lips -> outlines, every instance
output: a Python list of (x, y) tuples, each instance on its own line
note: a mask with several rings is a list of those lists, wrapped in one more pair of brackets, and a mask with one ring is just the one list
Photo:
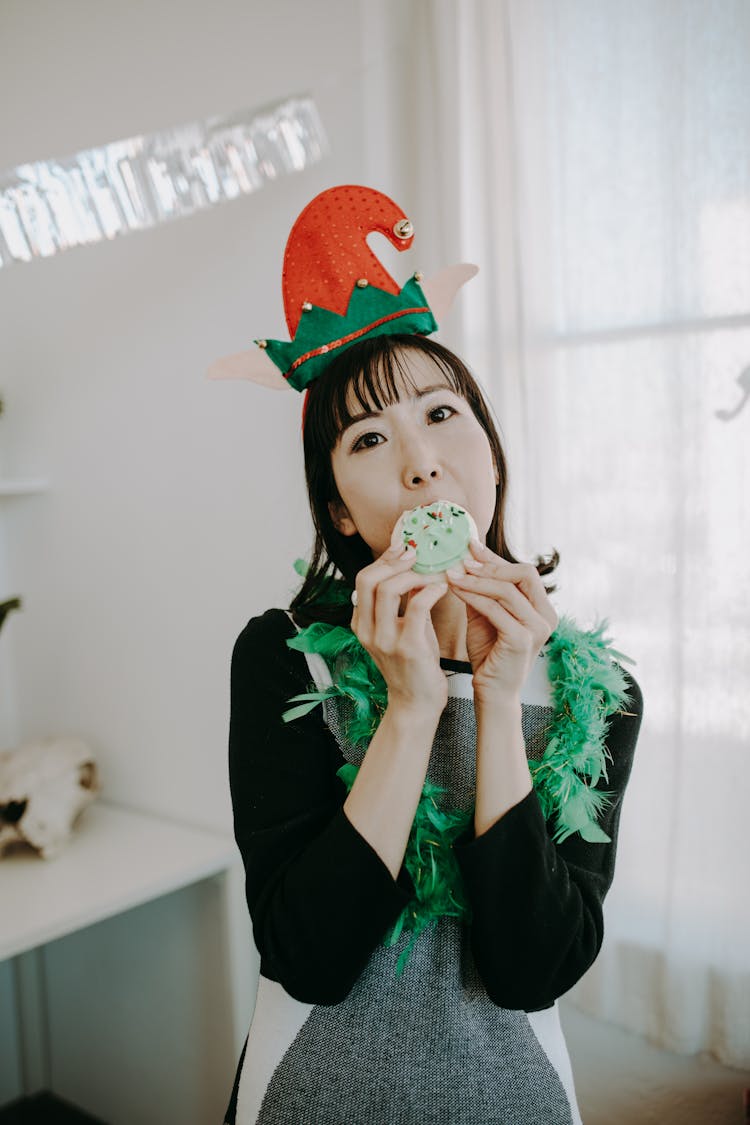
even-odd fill
[(419, 503), (411, 506), (412, 508), (419, 507), (428, 507), (439, 502), (450, 503), (454, 504), (466, 510), (464, 505), (450, 496), (444, 493), (441, 493), (427, 500), (420, 501)]

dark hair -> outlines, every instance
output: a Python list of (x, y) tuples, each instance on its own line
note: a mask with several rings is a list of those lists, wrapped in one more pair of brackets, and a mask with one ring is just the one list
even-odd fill
[[(297, 623), (306, 625), (318, 620), (347, 626), (351, 619), (351, 603), (331, 596), (331, 581), (339, 571), (346, 591), (354, 588), (357, 572), (374, 561), (371, 550), (359, 534), (345, 536), (335, 529), (327, 503), (340, 500), (331, 464), (331, 454), (345, 425), (352, 419), (346, 396), (351, 385), (361, 408), (380, 410), (400, 399), (395, 376), (397, 371), (407, 386), (413, 383), (403, 359), (405, 351), (417, 351), (428, 355), (443, 374), (452, 390), (466, 401), (486, 432), (499, 474), (494, 515), (487, 535), (487, 546), (510, 563), (519, 562), (510, 549), (505, 536), (504, 517), (509, 474), (500, 439), (479, 386), (459, 357), (436, 341), (420, 335), (384, 335), (363, 340), (340, 353), (309, 387), (303, 441), (307, 488), (315, 532), (314, 550), (305, 581), (289, 605)], [(541, 577), (552, 572), (560, 561), (556, 549), (547, 559), (537, 555), (535, 566)], [(557, 587), (545, 587), (548, 594)]]

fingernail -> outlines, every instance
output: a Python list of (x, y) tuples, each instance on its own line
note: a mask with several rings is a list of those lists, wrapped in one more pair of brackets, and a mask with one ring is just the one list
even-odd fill
[(466, 576), (462, 571), (457, 568), (448, 568), (445, 573), (449, 576), (455, 580), (457, 579), (459, 580)]
[(405, 558), (411, 558), (416, 557), (417, 552), (415, 548), (411, 546), (407, 546), (400, 557)]
[(477, 560), (471, 559), (464, 559), (463, 562), (464, 567), (470, 570), (474, 570), (478, 571), (483, 569), (483, 564)]

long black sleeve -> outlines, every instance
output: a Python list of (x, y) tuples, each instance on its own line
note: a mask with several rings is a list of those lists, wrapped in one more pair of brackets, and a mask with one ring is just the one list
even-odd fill
[(301, 718), (286, 724), (280, 719), (290, 697), (309, 690), (311, 679), (304, 654), (288, 648), (284, 641), (296, 631), (285, 612), (275, 609), (251, 619), (237, 639), (232, 655), (229, 772), (235, 835), (246, 871), (246, 894), (263, 975), (280, 983), (290, 995), (306, 1003), (333, 1004), (343, 1000), (364, 968), (372, 952), (412, 896), (413, 884), (404, 870), (395, 882), (385, 864), (347, 818), (342, 808), (347, 790), (335, 773), (345, 760), (318, 707)]
[[(271, 610), (251, 620), (236, 641), (232, 658), (229, 764), (236, 839), (245, 865), (247, 898), (263, 975), (280, 982), (291, 995), (308, 1003), (333, 1004), (343, 1000), (365, 967), (369, 957), (414, 892), (404, 868), (397, 881), (342, 811), (347, 790), (335, 775), (344, 759), (319, 707), (288, 725), (280, 719), (290, 697), (309, 689), (311, 677), (303, 654), (289, 649), (285, 642), (296, 630), (282, 610)], [(612, 759), (598, 786), (616, 794), (600, 820), (612, 843), (588, 844), (577, 835), (555, 846), (534, 790), (480, 837), (453, 845), (472, 906), (471, 943), (476, 964), (491, 998), (500, 1006), (530, 1011), (547, 1007), (576, 983), (597, 957), (603, 937), (603, 901), (613, 879), (621, 805), (641, 721), (643, 704), (639, 684), (627, 676), (631, 701), (611, 720), (606, 742)]]
[(478, 838), (454, 845), (473, 911), (471, 941), (476, 965), (492, 1000), (501, 1007), (532, 1011), (548, 1007), (578, 981), (597, 957), (603, 938), (603, 902), (614, 875), (616, 848), (623, 794), (629, 777), (643, 711), (643, 700), (639, 685), (626, 673), (630, 702), (610, 720), (606, 743), (613, 760), (607, 763), (608, 778), (600, 778), (597, 788), (615, 793), (599, 821), (611, 843), (587, 843), (577, 833), (556, 846), (534, 789)]

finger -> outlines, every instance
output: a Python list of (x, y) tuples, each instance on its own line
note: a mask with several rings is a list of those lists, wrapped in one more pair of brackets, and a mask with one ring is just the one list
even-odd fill
[(402, 551), (389, 550), (375, 562), (364, 568), (357, 575), (355, 581), (357, 596), (356, 617), (352, 618), (356, 625), (358, 637), (362, 640), (371, 638), (374, 630), (375, 620), (375, 592), (380, 582), (394, 573), (398, 574), (411, 571), (416, 555), (415, 548), (407, 548)]
[(394, 527), (391, 537), (390, 544), (386, 551), (375, 561), (390, 561), (392, 558), (401, 556), (405, 546), (398, 522)]
[(470, 544), (474, 560), (482, 566), (481, 572), (472, 567), (470, 559), (465, 559), (464, 564), (469, 563), (468, 570), (474, 573), (494, 572), (499, 578), (511, 580), (523, 593), (552, 630), (557, 626), (559, 619), (536, 567), (529, 563), (511, 564), (475, 539), (471, 539)]
[(447, 587), (442, 575), (423, 575), (410, 570), (405, 573), (395, 574), (384, 579), (378, 585), (375, 592), (374, 625), (374, 642), (381, 651), (393, 651), (398, 643), (400, 626), (399, 611), (403, 594), (439, 584), (438, 579)]
[(430, 615), (433, 607), (448, 591), (448, 585), (444, 582), (439, 582), (427, 586), (412, 597), (409, 602), (401, 626), (401, 638), (407, 647), (415, 649), (423, 644), (425, 629), (428, 625), (432, 628)]
[(492, 623), (498, 632), (509, 638), (516, 647), (522, 647), (527, 642), (530, 630), (517, 619), (495, 599), (463, 589), (453, 587), (453, 591), (458, 597)]
[(544, 631), (546, 627), (546, 621), (535, 609), (529, 600), (512, 581), (484, 575), (456, 574), (455, 576), (449, 573), (448, 577), (452, 589), (460, 588), (476, 594), (482, 594), (500, 601), (507, 610), (519, 621), (532, 631), (535, 635)]
[(465, 575), (454, 578), (450, 575), (451, 587), (456, 594), (461, 590), (493, 598), (501, 603), (514, 618), (522, 624), (531, 635), (538, 652), (549, 637), (553, 627), (546, 617), (536, 611), (522, 592), (511, 581), (485, 578), (481, 576)]
[(529, 563), (512, 563), (495, 553), (489, 548), (476, 539), (471, 539), (470, 544), (472, 556), (463, 561), (471, 566), (477, 563), (490, 572), (497, 572), (501, 577), (508, 578), (517, 584), (524, 579), (532, 580), (539, 577), (536, 567)]

